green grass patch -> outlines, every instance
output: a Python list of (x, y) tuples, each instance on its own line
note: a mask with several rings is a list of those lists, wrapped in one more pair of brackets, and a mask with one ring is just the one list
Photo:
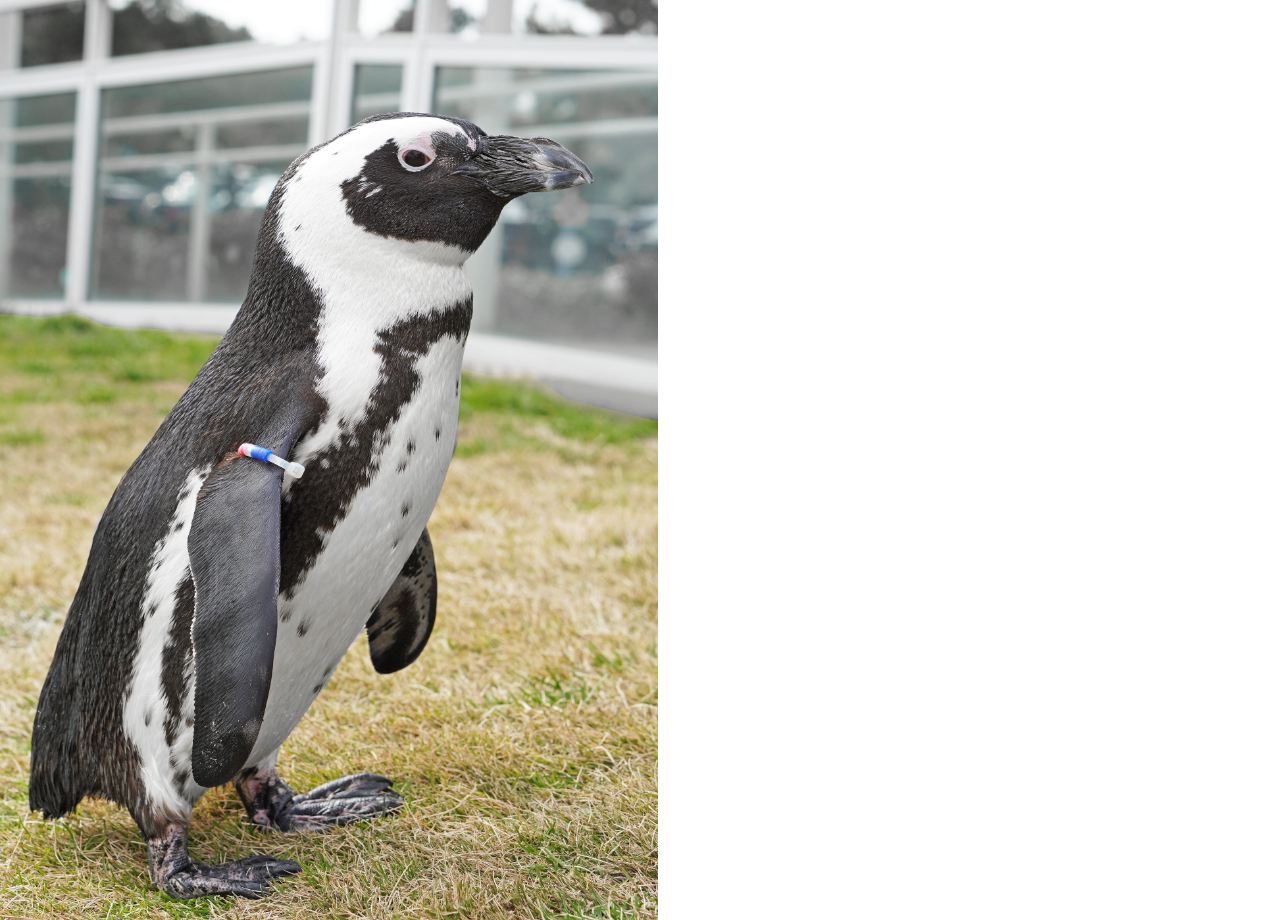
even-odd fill
[[(104, 404), (150, 395), (156, 383), (188, 384), (209, 357), (219, 340), (214, 336), (110, 328), (75, 315), (36, 318), (0, 315), (0, 383), (0, 406), (70, 401), (83, 405)], [(657, 422), (570, 403), (538, 385), (465, 374), (461, 393), (460, 422), (485, 421), (470, 437), (460, 437), (459, 456), (473, 456), (501, 450), (532, 449), (561, 449), (560, 438), (589, 447), (647, 439), (657, 436)], [(36, 431), (0, 433), (0, 444), (11, 445), (42, 443)], [(158, 402), (171, 406), (177, 395), (167, 391)]]
[[(657, 422), (586, 407), (566, 401), (543, 388), (519, 382), (487, 378), (465, 374), (461, 396), (460, 418), (462, 422), (479, 415), (516, 417), (521, 420), (542, 421), (557, 436), (590, 444), (616, 444), (657, 436)], [(492, 444), (475, 442), (468, 446), (467, 455), (494, 449)], [(502, 431), (500, 441), (515, 440), (516, 431)], [(467, 447), (461, 440), (460, 451), (465, 452)], [(522, 434), (527, 441), (535, 440)]]
[[(0, 373), (13, 373), (21, 379), (20, 389), (35, 395), (72, 395), (85, 401), (108, 401), (121, 393), (111, 385), (191, 380), (218, 342), (215, 336), (166, 333), (152, 330), (131, 330), (106, 327), (74, 314), (40, 318), (0, 315)], [(91, 395), (85, 399), (80, 384), (88, 384)]]
[(17, 429), (19, 430), (0, 431), (0, 445), (9, 446), (23, 446), (43, 444), (45, 440), (44, 433), (38, 429)]

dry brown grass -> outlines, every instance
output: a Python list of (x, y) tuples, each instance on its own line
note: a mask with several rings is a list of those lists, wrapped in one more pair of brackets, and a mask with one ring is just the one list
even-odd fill
[(395, 777), (408, 805), (398, 816), (317, 836), (263, 835), (244, 823), (230, 788), (213, 790), (197, 808), (190, 836), (193, 858), (210, 863), (262, 852), (295, 859), (305, 867), (304, 876), (279, 883), (266, 901), (173, 901), (157, 893), (146, 878), (144, 844), (126, 812), (105, 802), (87, 801), (74, 816), (48, 824), (27, 813), (25, 784), (33, 710), (64, 613), (86, 558), (92, 526), (118, 480), (181, 388), (157, 382), (109, 405), (56, 401), (21, 405), (7, 417), (15, 430), (43, 430), (44, 444), (0, 444), (0, 917), (547, 917), (654, 916), (656, 900), (656, 571), (657, 522), (655, 441), (600, 445), (562, 438), (536, 421), (476, 416), (467, 420), (461, 437), (497, 445), (483, 454), (456, 458), (431, 526), (440, 574), (439, 621), (428, 647), (417, 664), (394, 676), (375, 675), (361, 639), (284, 749), (280, 770), (299, 790), (350, 772), (371, 770)]

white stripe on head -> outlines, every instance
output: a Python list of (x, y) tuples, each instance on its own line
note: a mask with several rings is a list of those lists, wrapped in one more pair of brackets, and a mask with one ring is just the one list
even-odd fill
[(462, 138), (472, 152), (476, 152), (477, 146), (476, 141), (460, 126), (444, 119), (432, 117), (416, 117), (389, 120), (371, 124), (395, 125), (401, 123), (410, 123), (404, 125), (402, 131), (392, 135), (400, 151), (409, 146), (425, 150), (431, 158), (436, 157), (436, 150), (433, 141), (433, 135), (439, 132)]

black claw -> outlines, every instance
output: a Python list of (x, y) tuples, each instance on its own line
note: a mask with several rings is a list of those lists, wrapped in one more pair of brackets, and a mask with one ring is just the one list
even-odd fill
[(392, 789), (393, 780), (376, 774), (365, 773), (346, 776), (321, 785), (305, 795), (298, 795), (272, 771), (257, 771), (235, 783), (252, 822), (264, 827), (289, 833), (318, 832), (360, 821), (386, 816), (403, 807), (404, 799)]
[(356, 796), (372, 795), (392, 787), (393, 781), (386, 777), (370, 773), (351, 775), (334, 780), (317, 787), (301, 798), (310, 800), (342, 798)]
[(275, 865), (270, 872), (275, 877), (289, 877), (301, 874), (303, 870), (302, 866), (297, 862), (290, 860), (277, 860)]
[(171, 824), (162, 835), (148, 840), (149, 869), (152, 880), (161, 891), (173, 898), (184, 899), (208, 896), (235, 896), (258, 900), (268, 893), (271, 879), (298, 875), (303, 870), (297, 862), (260, 855), (221, 865), (194, 864), (189, 858), (186, 841), (186, 827)]
[(316, 817), (338, 817), (345, 816), (355, 819), (362, 816), (371, 817), (389, 813), (403, 807), (404, 801), (399, 795), (389, 792), (373, 796), (354, 796), (332, 799), (293, 801), (287, 812), (293, 816)]
[(302, 872), (302, 867), (292, 860), (278, 859), (264, 855), (259, 855), (220, 866), (198, 866), (212, 873), (224, 872), (223, 877), (237, 881), (260, 881), (267, 882), (273, 878), (296, 876)]
[(158, 883), (160, 890), (174, 899), (188, 899), (210, 896), (235, 896), (253, 900), (262, 898), (269, 892), (269, 884), (265, 882), (241, 881), (210, 878), (204, 878), (195, 873), (178, 873)]

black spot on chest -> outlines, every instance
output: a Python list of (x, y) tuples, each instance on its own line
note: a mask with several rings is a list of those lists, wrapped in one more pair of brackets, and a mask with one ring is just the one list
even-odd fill
[(335, 442), (308, 461), (306, 477), (294, 483), (283, 501), (281, 524), (281, 553), (280, 593), (291, 598), (320, 554), (327, 534), (345, 517), (356, 495), (371, 482), (377, 472), (387, 444), (386, 433), (418, 390), (421, 380), (413, 365), (437, 342), (448, 336), (463, 345), (472, 319), (472, 297), (445, 311), (402, 321), (380, 332), (374, 350), (380, 359), (380, 372), (361, 422), (342, 430)]

